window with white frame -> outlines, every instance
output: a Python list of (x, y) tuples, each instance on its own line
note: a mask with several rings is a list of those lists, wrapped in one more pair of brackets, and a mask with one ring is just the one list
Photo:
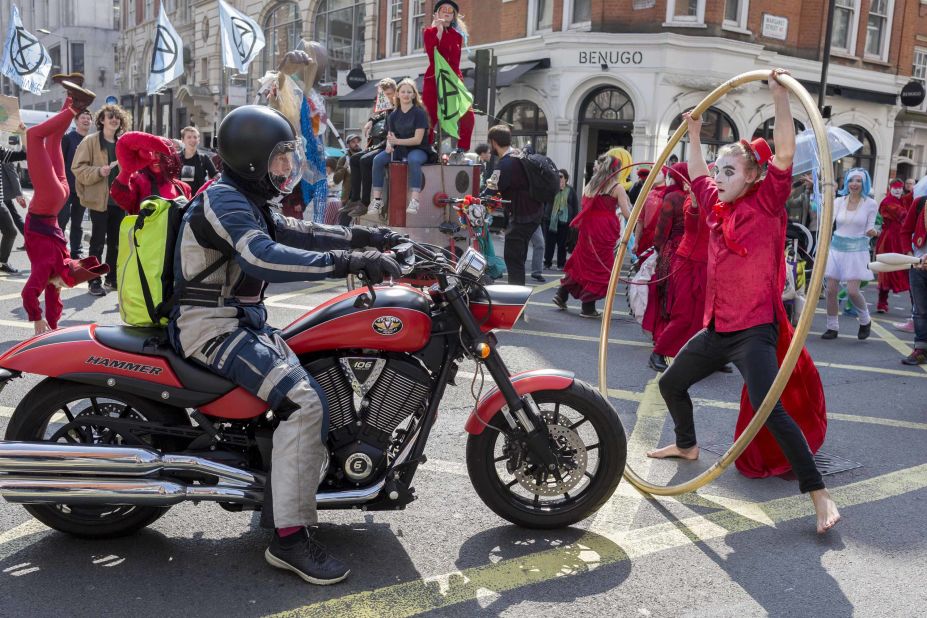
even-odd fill
[[(917, 80), (926, 85), (927, 85), (927, 48), (914, 48), (914, 58), (912, 75), (913, 79)], [(923, 111), (927, 108), (927, 100), (916, 108)]]
[(136, 5), (135, 0), (126, 0), (127, 8), (127, 27), (131, 28), (136, 25)]
[(411, 0), (410, 8), (409, 51), (419, 51), (424, 48), (423, 37), (423, 30), (425, 26), (425, 0)]
[(553, 23), (553, 10), (554, 0), (535, 0), (534, 4), (536, 5), (533, 26), (533, 31), (538, 31), (551, 30)]
[(679, 26), (704, 25), (705, 0), (667, 0), (667, 6), (666, 25)]
[(564, 23), (571, 25), (583, 25), (591, 23), (591, 0), (568, 0), (564, 2)]
[(389, 0), (388, 16), (387, 49), (387, 55), (392, 55), (401, 54), (402, 50), (402, 22), (403, 0)]
[(859, 14), (859, 0), (836, 0), (835, 6), (832, 41), (832, 50), (853, 55), (855, 53)]
[(148, 20), (153, 18), (153, 10), (154, 0), (145, 0), (144, 5), (144, 10), (143, 19), (147, 21)]
[(725, 0), (725, 8), (723, 22), (723, 27), (727, 29), (742, 30), (747, 31), (747, 18), (749, 11), (749, 0)]
[(887, 60), (891, 29), (894, 0), (871, 0), (867, 24), (866, 44), (864, 54), (868, 57), (874, 57), (883, 61)]

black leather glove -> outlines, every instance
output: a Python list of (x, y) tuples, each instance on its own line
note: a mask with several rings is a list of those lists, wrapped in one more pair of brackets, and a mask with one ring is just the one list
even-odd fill
[(331, 251), (335, 265), (335, 272), (333, 273), (336, 277), (363, 273), (371, 284), (378, 284), (388, 277), (401, 277), (400, 265), (390, 256), (374, 250), (370, 250), (362, 252)]
[(372, 247), (380, 251), (384, 251), (389, 249), (408, 240), (406, 236), (394, 232), (389, 228), (383, 227), (351, 226), (352, 235), (351, 248), (359, 248)]

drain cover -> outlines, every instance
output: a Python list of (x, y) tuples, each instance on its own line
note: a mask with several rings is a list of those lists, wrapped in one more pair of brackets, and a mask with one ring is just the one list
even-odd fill
[[(814, 458), (818, 469), (823, 476), (831, 475), (853, 469), (862, 467), (862, 464), (834, 455), (829, 454), (822, 451), (818, 451)], [(733, 445), (730, 443), (710, 445), (702, 448), (708, 451), (722, 456)]]

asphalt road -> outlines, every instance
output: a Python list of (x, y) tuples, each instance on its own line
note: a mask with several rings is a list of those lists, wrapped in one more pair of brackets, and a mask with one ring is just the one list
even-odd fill
[[(624, 482), (599, 514), (567, 530), (536, 532), (507, 525), (480, 502), (466, 477), (464, 422), (472, 405), (468, 379), (449, 390), (415, 485), (420, 499), (400, 513), (323, 512), (321, 529), (328, 547), (352, 566), (352, 576), (341, 585), (320, 589), (268, 566), (261, 555), (268, 539), (251, 513), (230, 514), (215, 505), (179, 506), (137, 536), (106, 542), (78, 540), (46, 529), (17, 505), (0, 504), (0, 616), (255, 616), (281, 613), (302, 616), (402, 616), (423, 613), (453, 616), (652, 616), (849, 616), (921, 616), (926, 599), (927, 539), (923, 533), (927, 491), (924, 439), (927, 428), (927, 368), (905, 367), (899, 362), (912, 337), (890, 328), (910, 310), (907, 298), (895, 297), (889, 315), (878, 316), (871, 340), (857, 341), (855, 321), (843, 318), (844, 336), (833, 342), (820, 341), (824, 316), (817, 316), (808, 344), (825, 384), (830, 420), (824, 451), (862, 465), (826, 478), (846, 519), (823, 538), (815, 534), (810, 500), (797, 494), (797, 482), (782, 479), (748, 480), (732, 470), (696, 494), (664, 499), (645, 498)], [(671, 439), (671, 427), (647, 362), (649, 344), (637, 325), (621, 313), (613, 317), (608, 382), (630, 440), (629, 464), (656, 483), (678, 482), (708, 467), (717, 457), (705, 451), (699, 463), (647, 462), (641, 452)], [(576, 305), (565, 314), (552, 307), (553, 283), (538, 287), (528, 310), (529, 321), (500, 336), (506, 361), (514, 371), (546, 366), (574, 370), (579, 378), (595, 384), (599, 322), (579, 318)], [(716, 374), (694, 388), (700, 442), (704, 445), (731, 442), (741, 382), (739, 376)], [(282, 326), (340, 290), (309, 284), (271, 287), (270, 321)], [(32, 335), (18, 300), (24, 277), (0, 277), (0, 350)], [(119, 323), (115, 294), (96, 299), (79, 289), (65, 291), (64, 325), (88, 322)], [(0, 431), (4, 431), (12, 409), (37, 378), (15, 380), (0, 396)], [(25, 253), (16, 251), (11, 262), (26, 269)], [(615, 308), (625, 311), (623, 296)]]

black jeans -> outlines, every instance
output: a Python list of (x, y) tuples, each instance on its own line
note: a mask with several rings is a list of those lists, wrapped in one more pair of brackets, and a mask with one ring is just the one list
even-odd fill
[(0, 263), (4, 264), (8, 263), (17, 235), (17, 229), (11, 216), (9, 211), (4, 208), (0, 208)]
[(5, 200), (4, 203), (17, 230), (24, 236), (24, 221), (22, 217), (19, 213), (16, 206), (12, 200)]
[(546, 237), (544, 260), (545, 268), (551, 268), (555, 246), (557, 253), (557, 267), (562, 269), (566, 261), (566, 244), (569, 234), (569, 223), (559, 222), (556, 231), (545, 229)]
[(374, 150), (374, 151), (358, 153), (351, 156), (349, 161), (351, 176), (351, 188), (349, 200), (353, 202), (360, 201), (365, 205), (369, 206), (371, 200), (373, 159), (383, 149)]
[[(659, 387), (675, 423), (676, 445), (681, 448), (689, 448), (697, 445), (693, 415), (693, 405), (688, 393), (690, 387), (715, 372), (728, 362), (733, 362), (745, 380), (750, 401), (754, 409), (758, 409), (776, 377), (778, 366), (776, 355), (778, 328), (777, 324), (765, 324), (738, 331), (718, 334), (712, 325), (696, 334), (681, 350), (659, 381)], [(817, 468), (808, 445), (799, 427), (783, 408), (781, 402), (777, 402), (765, 424), (779, 445), (799, 480), (800, 489), (802, 493), (824, 488), (823, 478)]]
[(79, 199), (76, 193), (72, 192), (59, 214), (58, 219), (59, 226), (64, 233), (69, 222), (71, 223), (71, 231), (69, 237), (69, 242), (70, 258), (77, 259), (81, 253), (82, 237), (83, 232), (82, 225), (85, 209), (80, 203)]
[[(91, 236), (89, 246), (89, 255), (97, 257), (100, 262), (109, 265), (110, 270), (105, 279), (110, 282), (116, 282), (116, 268), (120, 225), (125, 215), (125, 211), (115, 204), (109, 204), (105, 212), (99, 212), (91, 210)], [(106, 249), (105, 263), (103, 259), (104, 245)]]
[(505, 235), (503, 255), (508, 274), (508, 284), (525, 286), (525, 268), (530, 240), (538, 226), (539, 222), (513, 223)]

